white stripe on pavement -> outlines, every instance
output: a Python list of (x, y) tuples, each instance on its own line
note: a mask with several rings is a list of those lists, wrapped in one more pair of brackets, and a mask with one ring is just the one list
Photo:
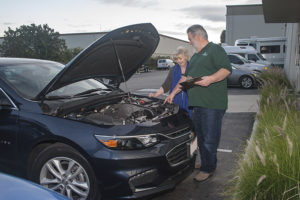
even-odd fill
[(218, 152), (221, 152), (232, 153), (232, 150), (224, 149), (217, 149)]

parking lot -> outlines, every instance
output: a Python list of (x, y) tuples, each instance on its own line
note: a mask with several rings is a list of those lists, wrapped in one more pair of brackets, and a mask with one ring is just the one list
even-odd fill
[[(171, 200), (175, 199), (188, 200), (204, 199), (211, 200), (220, 200), (225, 198), (222, 195), (228, 183), (233, 177), (232, 172), (236, 165), (239, 154), (243, 149), (246, 144), (246, 140), (250, 137), (256, 113), (258, 109), (257, 105), (258, 95), (257, 89), (243, 89), (230, 87), (228, 91), (229, 93), (229, 106), (223, 120), (222, 134), (218, 152), (218, 167), (213, 177), (206, 182), (200, 183), (194, 181), (193, 177), (197, 174), (198, 170), (194, 170), (193, 174), (188, 177), (173, 190), (156, 196), (151, 199), (156, 200)], [(160, 86), (168, 72), (169, 71), (152, 71), (152, 72), (136, 74), (127, 82), (127, 89), (124, 84), (120, 87), (125, 90), (129, 90), (136, 93), (146, 95), (150, 92), (156, 91)]]

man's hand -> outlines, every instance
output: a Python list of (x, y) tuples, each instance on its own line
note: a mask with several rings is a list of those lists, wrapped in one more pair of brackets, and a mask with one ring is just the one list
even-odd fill
[(164, 102), (164, 105), (167, 101), (169, 103), (173, 103), (173, 100), (175, 95), (172, 93), (168, 96), (167, 96)]
[(194, 84), (199, 85), (205, 87), (209, 86), (209, 85), (215, 81), (213, 80), (212, 76), (204, 76), (200, 78), (202, 78), (202, 79), (198, 81), (194, 82)]

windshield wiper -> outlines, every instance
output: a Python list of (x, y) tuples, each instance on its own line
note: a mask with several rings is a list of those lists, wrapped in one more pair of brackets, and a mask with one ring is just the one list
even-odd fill
[(65, 99), (70, 99), (73, 97), (71, 96), (65, 95), (61, 95), (59, 96), (45, 96), (45, 99), (50, 100)]
[(92, 93), (98, 91), (112, 91), (110, 89), (96, 88), (98, 89), (94, 89), (86, 90), (86, 91), (75, 94), (74, 97), (80, 96)]

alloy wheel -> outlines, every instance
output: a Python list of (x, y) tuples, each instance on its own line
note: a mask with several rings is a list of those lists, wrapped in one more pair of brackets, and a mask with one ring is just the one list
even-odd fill
[(83, 167), (79, 163), (74, 160), (70, 158), (64, 157), (55, 157), (46, 162), (43, 166), (41, 170), (40, 177), (40, 184), (46, 187), (64, 195), (71, 199), (76, 200), (82, 200), (87, 199), (89, 193), (90, 187), (90, 182), (87, 173)]
[(241, 80), (241, 86), (244, 88), (251, 88), (253, 84), (253, 82), (251, 78), (249, 77), (243, 77)]

